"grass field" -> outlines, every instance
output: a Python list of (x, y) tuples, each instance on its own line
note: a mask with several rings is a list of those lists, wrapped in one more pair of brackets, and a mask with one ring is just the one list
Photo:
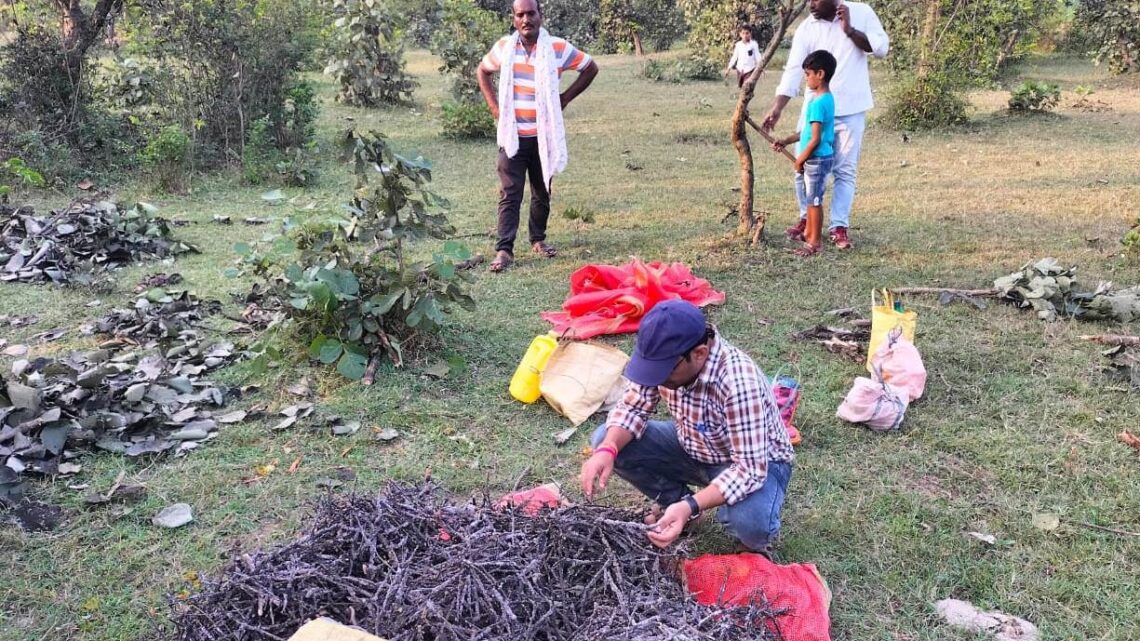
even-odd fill
[[(64, 505), (70, 518), (59, 530), (42, 535), (0, 528), (0, 639), (133, 639), (165, 622), (164, 595), (194, 589), (196, 576), (216, 571), (235, 553), (291, 538), (302, 525), (322, 479), (356, 477), (344, 485), (368, 492), (390, 478), (419, 479), (426, 471), (457, 493), (557, 480), (572, 489), (587, 428), (559, 448), (550, 436), (567, 424), (545, 405), (516, 404), (505, 393), (509, 376), (531, 337), (548, 329), (537, 314), (561, 305), (571, 271), (587, 262), (622, 263), (631, 256), (686, 263), (727, 293), (727, 304), (710, 312), (726, 338), (750, 352), (769, 374), (785, 362), (798, 362), (807, 391), (797, 419), (805, 435), (785, 507), (782, 560), (815, 562), (834, 592), (832, 635), (837, 639), (918, 641), (971, 638), (937, 623), (932, 602), (951, 596), (1027, 618), (1042, 627), (1046, 639), (1140, 639), (1140, 540), (1073, 524), (1081, 521), (1140, 533), (1140, 459), (1114, 435), (1139, 423), (1140, 399), (1104, 378), (1098, 350), (1076, 339), (1082, 333), (1137, 333), (1140, 327), (1043, 322), (1005, 305), (939, 307), (932, 298), (910, 301), (920, 314), (918, 339), (930, 376), (925, 397), (911, 408), (903, 431), (883, 436), (835, 419), (835, 409), (861, 367), (788, 335), (826, 320), (827, 309), (867, 305), (873, 287), (915, 285), (978, 287), (1044, 255), (1079, 266), (1084, 283), (1140, 284), (1140, 264), (1119, 257), (1119, 237), (1140, 212), (1140, 81), (1113, 79), (1084, 61), (1044, 57), (1023, 64), (1019, 75), (1061, 83), (1063, 105), (1052, 115), (1013, 118), (1004, 113), (1005, 91), (977, 92), (972, 123), (948, 133), (900, 135), (871, 122), (864, 147), (852, 234), (856, 250), (804, 261), (791, 258), (780, 232), (794, 217), (788, 167), (768, 151), (757, 152), (757, 206), (771, 213), (768, 243), (752, 249), (727, 236), (735, 221), (723, 222), (739, 172), (726, 133), (733, 96), (724, 83), (654, 84), (639, 78), (636, 58), (601, 57), (601, 76), (567, 112), (571, 168), (556, 181), (550, 239), (564, 250), (554, 262), (525, 257), (506, 275), (479, 273), (473, 289), (480, 309), (453, 317), (444, 334), (445, 353), (465, 360), (465, 370), (438, 381), (417, 373), (426, 362), (383, 373), (372, 388), (349, 383), (299, 360), (271, 373), (257, 402), (285, 405), (284, 384), (311, 376), (322, 410), (402, 432), (392, 444), (377, 444), (366, 430), (344, 438), (302, 428), (271, 434), (267, 422), (227, 427), (216, 440), (186, 458), (136, 462), (99, 453), (84, 457), (81, 477), (36, 484), (40, 498)], [(165, 216), (198, 221), (177, 231), (205, 250), (170, 267), (141, 264), (119, 272), (113, 295), (11, 284), (0, 287), (0, 314), (39, 314), (40, 325), (8, 332), (11, 343), (56, 326), (73, 327), (127, 301), (138, 277), (159, 269), (180, 271), (198, 294), (225, 300), (248, 284), (223, 278), (233, 242), (258, 239), (263, 228), (212, 225), (211, 216), (333, 216), (352, 188), (330, 145), (317, 187), (285, 190), (295, 204), (270, 208), (232, 172), (194, 179), (192, 194), (172, 198), (136, 184), (114, 185), (119, 199), (154, 201)], [(358, 110), (336, 105), (324, 78), (321, 137), (330, 142), (344, 126), (380, 129), (403, 150), (420, 152), (435, 163), (435, 189), (454, 202), (453, 220), (471, 247), (489, 256), (497, 190), (493, 142), (457, 143), (438, 137), (437, 111), (446, 85), (430, 56), (415, 53), (409, 64), (422, 83), (414, 109)], [(83, 509), (74, 482), (105, 490), (120, 473), (149, 490), (129, 514)], [(173, 532), (152, 527), (150, 516), (174, 501), (193, 504), (196, 522)], [(1072, 108), (1075, 86), (1090, 87), (1111, 110), (1094, 114)], [(569, 205), (594, 209), (598, 221), (580, 234), (558, 214)], [(1054, 512), (1066, 521), (1049, 533), (1031, 525), (1035, 512)], [(725, 542), (710, 524), (693, 548), (723, 551)], [(33, 194), (36, 206), (62, 205), (73, 193)], [(605, 501), (636, 504), (637, 498), (615, 482)], [(755, 112), (765, 108), (775, 80), (770, 74), (762, 82)], [(37, 353), (87, 346), (77, 341), (36, 347)], [(988, 547), (966, 533), (992, 533), (1000, 544)], [(277, 469), (252, 483), (255, 467), (270, 463)], [(882, 105), (888, 80), (880, 75), (876, 84)], [(798, 100), (779, 129), (789, 129)], [(239, 381), (240, 366), (222, 377)]]

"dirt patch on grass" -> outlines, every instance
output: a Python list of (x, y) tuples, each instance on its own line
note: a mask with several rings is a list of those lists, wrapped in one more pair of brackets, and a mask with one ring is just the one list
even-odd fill
[(723, 145), (728, 143), (729, 139), (727, 135), (722, 133), (698, 132), (682, 132), (675, 136), (674, 141), (679, 144), (698, 145)]

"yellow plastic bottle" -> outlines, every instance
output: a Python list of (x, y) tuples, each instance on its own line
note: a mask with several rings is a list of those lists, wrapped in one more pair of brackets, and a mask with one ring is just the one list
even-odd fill
[(540, 387), (540, 376), (550, 357), (557, 347), (557, 340), (554, 333), (536, 336), (532, 341), (516, 370), (510, 382), (509, 390), (512, 397), (521, 402), (529, 404), (534, 402), (541, 396)]

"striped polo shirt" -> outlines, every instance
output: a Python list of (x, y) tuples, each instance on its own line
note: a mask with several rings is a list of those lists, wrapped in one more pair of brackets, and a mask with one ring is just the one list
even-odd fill
[[(519, 137), (536, 137), (538, 133), (535, 96), (536, 91), (534, 63), (535, 51), (528, 55), (520, 39), (513, 53), (513, 72), (514, 76), (513, 99)], [(552, 44), (560, 78), (564, 70), (582, 71), (592, 60), (589, 55), (579, 50), (562, 38), (552, 37)], [(495, 72), (499, 70), (507, 56), (506, 50), (511, 39), (509, 35), (500, 39), (482, 59), (481, 67), (489, 72)]]

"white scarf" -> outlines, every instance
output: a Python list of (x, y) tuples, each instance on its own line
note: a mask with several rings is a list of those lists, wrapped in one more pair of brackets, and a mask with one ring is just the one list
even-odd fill
[[(551, 37), (543, 27), (540, 31), (535, 50), (536, 116), (539, 152), (545, 186), (549, 189), (553, 176), (565, 170), (568, 159), (560, 95), (560, 79)], [(518, 45), (520, 34), (516, 31), (511, 36), (504, 49), (504, 59), (500, 69), (498, 89), (498, 101), (500, 113), (497, 125), (497, 143), (511, 159), (518, 153), (518, 130), (513, 101), (513, 71), (514, 53)]]

